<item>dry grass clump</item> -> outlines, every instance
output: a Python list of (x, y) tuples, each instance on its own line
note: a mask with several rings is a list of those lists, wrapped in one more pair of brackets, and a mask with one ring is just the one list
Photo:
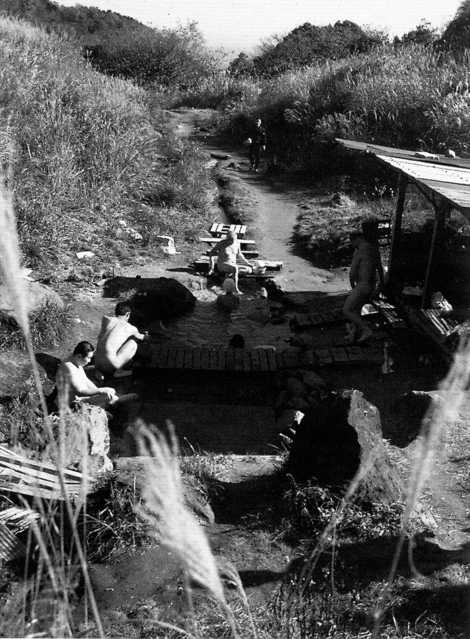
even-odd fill
[(195, 518), (185, 504), (184, 490), (177, 457), (178, 449), (174, 434), (169, 442), (161, 435), (153, 433), (141, 424), (137, 439), (141, 454), (152, 458), (147, 465), (147, 480), (143, 490), (143, 497), (146, 507), (141, 514), (150, 523), (159, 541), (170, 548), (181, 560), (189, 579), (206, 588), (220, 603), (225, 604), (225, 598), (222, 585), (214, 558), (210, 550), (205, 534)]

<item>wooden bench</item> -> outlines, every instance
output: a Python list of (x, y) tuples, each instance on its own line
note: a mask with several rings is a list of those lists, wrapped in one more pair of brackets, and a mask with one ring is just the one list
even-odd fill
[(209, 231), (214, 237), (220, 237), (227, 234), (230, 231), (236, 233), (238, 238), (242, 238), (246, 233), (247, 228), (246, 225), (231, 225), (219, 223), (213, 223)]
[[(282, 270), (283, 265), (283, 261), (265, 260), (260, 260), (261, 264), (266, 268), (266, 272), (261, 274), (259, 273), (239, 273), (240, 278), (273, 278), (273, 272)], [(204, 274), (208, 272), (210, 268), (210, 257), (207, 255), (203, 255), (193, 261), (193, 267), (199, 272)], [(242, 252), (246, 259), (255, 258), (259, 255), (251, 251), (244, 251)]]
[[(225, 238), (213, 237), (198, 237), (199, 241), (211, 244), (215, 244), (220, 242)], [(254, 240), (242, 239), (239, 240), (241, 246), (249, 245), (251, 246), (256, 245), (256, 241)]]
[(419, 312), (423, 319), (430, 324), (439, 336), (445, 338), (452, 333), (454, 329), (458, 326), (459, 322), (449, 317), (442, 316), (438, 310), (432, 309), (421, 309)]

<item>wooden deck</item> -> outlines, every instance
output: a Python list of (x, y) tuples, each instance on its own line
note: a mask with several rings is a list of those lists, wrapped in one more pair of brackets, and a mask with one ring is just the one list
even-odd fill
[(323, 312), (302, 313), (298, 313), (292, 318), (291, 323), (292, 327), (296, 330), (300, 330), (338, 323), (344, 323), (345, 320), (341, 308)]
[(270, 373), (290, 369), (350, 363), (357, 363), (375, 361), (376, 357), (371, 357), (370, 349), (357, 346), (340, 346), (300, 352), (288, 351), (281, 352), (265, 349), (238, 349), (194, 348), (170, 346), (155, 346), (152, 351), (152, 356), (149, 368), (167, 370), (185, 370), (218, 371), (252, 373)]

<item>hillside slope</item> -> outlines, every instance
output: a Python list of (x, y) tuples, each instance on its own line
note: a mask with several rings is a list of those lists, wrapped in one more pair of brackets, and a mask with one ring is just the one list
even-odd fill
[(137, 244), (151, 249), (156, 234), (170, 231), (180, 241), (198, 233), (198, 218), (204, 219), (207, 179), (198, 153), (189, 142), (176, 139), (163, 123), (152, 116), (147, 93), (130, 82), (105, 76), (93, 70), (72, 43), (27, 24), (8, 18), (0, 18), (0, 61), (4, 94), (3, 108), (0, 114), (0, 136), (5, 157), (13, 164), (17, 216), (24, 255), (29, 265), (41, 269), (52, 278), (65, 276), (76, 263), (75, 252), (83, 249), (92, 250), (107, 263), (119, 254), (127, 254), (130, 238), (123, 234), (121, 220), (137, 229), (143, 237)]
[(43, 27), (60, 29), (72, 32), (77, 36), (83, 38), (86, 43), (93, 44), (105, 34), (110, 32), (128, 29), (139, 30), (144, 34), (153, 30), (134, 19), (112, 11), (104, 11), (94, 7), (86, 7), (78, 4), (73, 7), (60, 6), (49, 0), (2, 0), (0, 11), (7, 14)]

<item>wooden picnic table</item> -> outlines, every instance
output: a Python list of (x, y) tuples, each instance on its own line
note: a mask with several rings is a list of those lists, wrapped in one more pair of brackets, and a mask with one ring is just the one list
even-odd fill
[(246, 233), (247, 229), (246, 225), (233, 225), (218, 223), (213, 223), (209, 231), (214, 237), (220, 237), (227, 234), (230, 231), (236, 233), (237, 237), (242, 238)]

